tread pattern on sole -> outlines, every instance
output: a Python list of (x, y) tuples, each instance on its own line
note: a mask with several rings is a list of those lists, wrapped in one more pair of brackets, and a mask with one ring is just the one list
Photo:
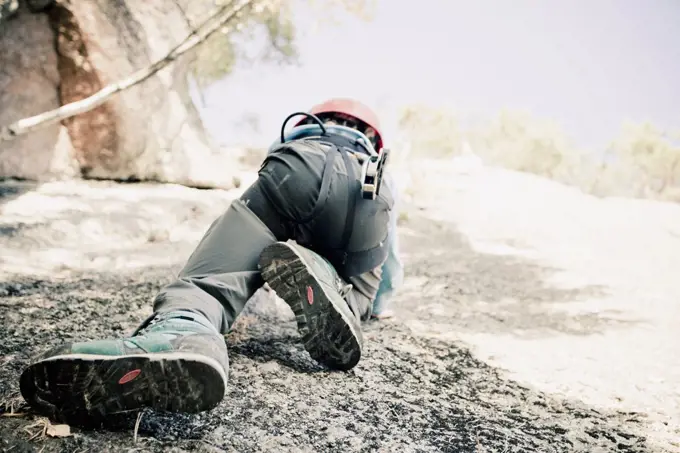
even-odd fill
[[(332, 369), (349, 370), (359, 362), (362, 353), (363, 341), (360, 325), (341, 296), (333, 288), (329, 288), (312, 274), (301, 256), (288, 244), (279, 242), (271, 245), (264, 250), (260, 258), (260, 265), (263, 278), (276, 293), (282, 299), (289, 305), (295, 316), (304, 347), (313, 359)], [(308, 288), (311, 288), (313, 303), (308, 302)]]
[[(88, 359), (80, 355), (65, 355), (52, 360), (48, 359), (29, 366), (21, 376), (20, 387), (25, 399), (33, 406), (57, 420), (71, 424), (86, 425), (96, 424), (113, 415), (126, 413), (148, 407), (163, 411), (195, 413), (213, 409), (223, 399), (226, 387), (223, 375), (211, 365), (205, 362), (190, 359), (178, 354), (176, 358), (157, 359), (150, 355), (130, 355)], [(125, 375), (129, 380), (122, 379)]]

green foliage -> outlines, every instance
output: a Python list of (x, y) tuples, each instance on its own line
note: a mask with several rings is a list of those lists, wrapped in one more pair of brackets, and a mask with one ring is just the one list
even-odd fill
[(294, 11), (298, 8), (308, 8), (327, 23), (327, 18), (334, 17), (331, 13), (334, 9), (340, 8), (355, 18), (370, 20), (370, 7), (374, 2), (370, 0), (302, 0), (295, 3), (291, 0), (260, 1), (261, 8), (250, 8), (242, 14), (236, 30), (227, 30), (213, 35), (198, 47), (192, 65), (192, 74), (200, 87), (204, 87), (225, 77), (231, 72), (238, 61), (252, 60), (238, 44), (245, 42), (252, 42), (258, 34), (265, 36), (267, 41), (264, 51), (257, 59), (276, 62), (280, 64), (290, 64), (296, 62), (298, 55), (296, 45), (298, 33), (294, 19)]
[(670, 186), (680, 184), (680, 145), (668, 133), (649, 123), (637, 124), (624, 124), (621, 136), (611, 144), (610, 151), (621, 158), (624, 165), (632, 166), (637, 175), (642, 179), (643, 189), (659, 193), (664, 191)]
[(265, 27), (271, 48), (272, 52), (268, 54), (269, 58), (282, 57), (282, 61), (286, 62), (298, 56), (294, 43), (296, 36), (296, 30), (292, 18), (291, 8), (288, 6), (282, 8), (275, 12), (271, 12), (267, 13), (260, 18), (260, 23)]
[(495, 118), (472, 127), (464, 128), (455, 113), (429, 106), (413, 105), (403, 110), (399, 123), (401, 132), (415, 154), (437, 157), (455, 156), (463, 151), (462, 143), (466, 141), (471, 144), (474, 151), (488, 164), (536, 174), (578, 187), (587, 192), (603, 196), (630, 196), (680, 200), (680, 135), (674, 136), (649, 123), (624, 125), (622, 132), (611, 144), (606, 153), (594, 154), (574, 147), (558, 124), (553, 121), (537, 118), (527, 112), (502, 110)]
[(404, 135), (410, 143), (411, 147), (429, 155), (437, 157), (459, 154), (461, 150), (461, 143), (462, 137), (459, 127), (459, 122), (455, 116), (445, 110), (421, 104), (406, 107), (402, 112), (398, 123), (399, 133)]
[(477, 131), (476, 141), (484, 145), (478, 148), (485, 150), (485, 157), (492, 160), (498, 164), (515, 170), (527, 172), (553, 177), (557, 175), (558, 170), (566, 161), (571, 148), (566, 137), (557, 124), (549, 120), (537, 119), (527, 112), (517, 112), (503, 111), (483, 128)]
[(296, 32), (292, 19), (290, 3), (280, 2), (272, 2), (272, 6), (259, 9), (250, 8), (243, 13), (235, 30), (231, 29), (222, 31), (213, 35), (198, 47), (192, 65), (192, 74), (200, 87), (204, 87), (223, 78), (231, 72), (239, 59), (248, 59), (247, 55), (239, 49), (238, 42), (251, 41), (259, 31), (267, 37), (268, 45), (264, 58), (284, 62), (289, 62), (295, 59), (297, 55), (294, 43)]
[(236, 50), (234, 45), (230, 36), (224, 33), (216, 33), (206, 40), (196, 51), (196, 57), (193, 61), (191, 71), (198, 85), (202, 88), (220, 79), (226, 74), (232, 71), (236, 61)]

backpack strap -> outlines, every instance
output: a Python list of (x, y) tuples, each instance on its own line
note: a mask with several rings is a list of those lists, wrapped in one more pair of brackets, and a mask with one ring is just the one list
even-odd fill
[[(356, 175), (348, 151), (341, 151), (336, 147), (339, 153), (340, 152), (345, 163), (348, 175), (347, 186), (348, 184), (348, 197), (347, 216), (345, 220), (344, 230), (340, 244), (340, 250), (346, 250), (350, 240), (355, 220), (357, 198), (359, 191), (359, 182)], [(346, 261), (346, 255), (342, 261)]]

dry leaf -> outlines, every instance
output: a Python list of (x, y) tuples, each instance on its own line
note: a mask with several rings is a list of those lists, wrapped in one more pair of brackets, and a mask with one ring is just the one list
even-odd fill
[(68, 437), (72, 435), (70, 431), (70, 426), (65, 424), (61, 424), (55, 425), (49, 424), (46, 430), (46, 434), (51, 437)]

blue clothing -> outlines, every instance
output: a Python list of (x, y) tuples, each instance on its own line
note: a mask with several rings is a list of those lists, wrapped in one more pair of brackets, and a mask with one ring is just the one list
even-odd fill
[(403, 284), (404, 272), (403, 264), (400, 258), (397, 225), (397, 221), (399, 214), (400, 199), (398, 187), (390, 174), (386, 173), (384, 177), (389, 179), (390, 186), (393, 190), (394, 204), (390, 217), (388, 234), (389, 250), (387, 258), (382, 267), (382, 277), (378, 292), (373, 303), (373, 314), (378, 315), (382, 313), (388, 308), (389, 302), (395, 290), (399, 288)]

